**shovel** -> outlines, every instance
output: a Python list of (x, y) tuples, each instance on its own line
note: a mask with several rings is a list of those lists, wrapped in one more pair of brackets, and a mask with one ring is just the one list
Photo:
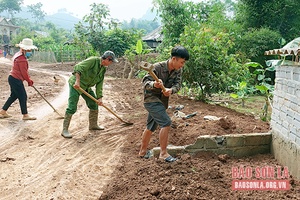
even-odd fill
[[(121, 121), (123, 122), (125, 126), (133, 125), (133, 123), (124, 121), (122, 118), (121, 118), (114, 112), (109, 108), (104, 105), (101, 105), (106, 109)], [(80, 91), (90, 98), (97, 103), (99, 101), (96, 99), (87, 92), (80, 87), (79, 88), (78, 90)]]
[(64, 117), (56, 110), (44, 96), (40, 93), (36, 87), (32, 85), (32, 86), (41, 97), (47, 102), (54, 111), (55, 112), (60, 116), (59, 119), (64, 119)]

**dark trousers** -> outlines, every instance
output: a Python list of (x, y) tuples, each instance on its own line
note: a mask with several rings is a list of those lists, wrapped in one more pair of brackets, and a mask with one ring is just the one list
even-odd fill
[(11, 92), (10, 96), (7, 100), (2, 108), (3, 110), (7, 111), (8, 109), (15, 100), (18, 99), (19, 101), (20, 106), (22, 114), (28, 114), (27, 107), (27, 94), (22, 80), (16, 79), (10, 75), (8, 78), (8, 82), (10, 86)]

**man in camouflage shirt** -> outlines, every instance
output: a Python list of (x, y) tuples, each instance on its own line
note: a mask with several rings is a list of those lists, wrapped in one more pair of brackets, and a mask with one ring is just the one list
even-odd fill
[[(147, 150), (150, 139), (153, 132), (157, 129), (158, 125), (160, 126), (159, 138), (160, 144), (160, 153), (159, 158), (164, 160), (167, 162), (173, 162), (177, 159), (173, 157), (167, 152), (168, 134), (170, 130), (171, 120), (166, 111), (168, 107), (168, 103), (170, 95), (177, 93), (181, 87), (181, 77), (182, 71), (181, 69), (189, 58), (189, 53), (183, 46), (177, 46), (172, 49), (171, 54), (171, 58), (165, 61), (156, 63), (155, 62), (153, 71), (159, 79), (159, 82), (155, 81), (148, 73), (143, 79), (144, 89), (144, 106), (148, 112), (147, 126), (143, 133), (141, 147), (139, 152), (139, 156), (143, 158), (149, 158), (151, 155), (151, 151)], [(166, 89), (164, 92), (162, 89), (164, 86)]]

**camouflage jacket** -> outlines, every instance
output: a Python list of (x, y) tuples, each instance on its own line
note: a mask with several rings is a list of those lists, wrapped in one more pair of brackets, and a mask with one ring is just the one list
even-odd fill
[[(181, 78), (182, 70), (174, 70), (170, 72), (169, 73), (168, 66), (168, 61), (162, 61), (164, 62), (159, 62), (154, 64), (154, 68), (153, 71), (159, 79), (161, 79), (166, 89), (167, 88), (172, 88), (172, 94), (176, 93), (180, 90), (181, 86)], [(144, 103), (157, 102), (162, 102), (166, 108), (168, 107), (168, 103), (169, 97), (164, 96), (162, 92), (162, 89), (154, 87), (154, 79), (150, 76), (152, 75), (148, 74), (144, 76), (142, 80), (144, 88)]]

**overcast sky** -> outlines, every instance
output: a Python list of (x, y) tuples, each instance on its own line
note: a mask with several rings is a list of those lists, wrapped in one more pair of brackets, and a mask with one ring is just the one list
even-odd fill
[(101, 3), (106, 4), (110, 10), (110, 17), (118, 19), (121, 21), (125, 20), (129, 21), (133, 18), (140, 18), (146, 13), (149, 8), (152, 8), (152, 0), (24, 0), (24, 4), (25, 6), (42, 2), (43, 6), (42, 10), (48, 14), (56, 13), (60, 9), (65, 8), (69, 13), (73, 13), (74, 16), (81, 18), (86, 14), (90, 13), (90, 5), (95, 2), (96, 4)]

